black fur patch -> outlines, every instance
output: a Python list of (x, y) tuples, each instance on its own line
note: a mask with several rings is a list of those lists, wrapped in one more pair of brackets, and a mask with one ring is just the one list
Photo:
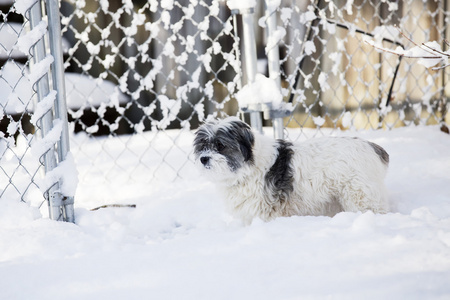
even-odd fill
[(292, 166), (292, 157), (294, 153), (292, 147), (292, 143), (281, 140), (277, 140), (278, 146), (277, 148), (278, 152), (278, 156), (275, 162), (267, 173), (265, 177), (265, 182), (269, 189), (268, 190), (272, 193), (272, 197), (281, 201), (286, 201), (293, 190), (294, 172)]
[(389, 154), (380, 146), (374, 143), (370, 142), (368, 142), (370, 146), (374, 149), (375, 153), (379, 156), (382, 162), (387, 165), (389, 164)]
[(248, 161), (253, 162), (253, 152), (252, 150), (254, 142), (254, 136), (249, 125), (241, 121), (231, 121), (228, 126), (232, 128), (227, 128), (229, 134), (233, 135), (234, 139), (238, 142), (239, 148), (246, 162)]

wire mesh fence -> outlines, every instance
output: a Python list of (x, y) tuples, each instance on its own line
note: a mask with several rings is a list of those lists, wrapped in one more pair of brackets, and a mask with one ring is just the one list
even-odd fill
[[(226, 7), (220, 1), (172, 1), (114, 2), (101, 1), (97, 2), (77, 2), (62, 7), (64, 36), (71, 42), (71, 48), (65, 59), (66, 75), (74, 78), (74, 85), (67, 88), (69, 114), (75, 132), (85, 131), (90, 138), (98, 138), (102, 150), (109, 141), (101, 136), (107, 135), (134, 134), (146, 131), (152, 132), (141, 136), (149, 146), (145, 152), (138, 154), (136, 165), (126, 168), (124, 161), (131, 150), (127, 144), (133, 139), (133, 135), (123, 136), (123, 151), (109, 155), (119, 171), (104, 174), (106, 178), (134, 180), (133, 169), (147, 168), (149, 175), (148, 180), (158, 175), (175, 179), (180, 176), (184, 165), (188, 162), (188, 154), (177, 145), (179, 136), (196, 127), (209, 115), (217, 116), (226, 111), (230, 114), (236, 114), (237, 106), (231, 99), (240, 81), (240, 64), (235, 51), (238, 41), (233, 31), (232, 20)], [(95, 165), (96, 158), (85, 158), (94, 160), (86, 173), (105, 172)], [(183, 128), (177, 135), (167, 135), (166, 129)], [(158, 149), (161, 140), (168, 140), (169, 149)], [(74, 139), (74, 147), (83, 148), (83, 139)], [(176, 164), (172, 156), (185, 156), (185, 161)]]
[[(245, 55), (243, 49), (240, 11), (232, 13), (226, 2), (216, 0), (102, 1), (62, 1), (60, 6), (64, 55), (65, 81), (72, 152), (79, 167), (79, 180), (84, 183), (99, 184), (105, 181), (118, 184), (140, 181), (150, 182), (163, 178), (171, 180), (190, 176), (184, 171), (191, 162), (187, 146), (195, 129), (207, 116), (235, 115), (239, 113), (239, 103), (234, 97), (246, 81)], [(292, 103), (292, 113), (282, 120), (286, 127), (298, 128), (299, 135), (313, 136), (330, 133), (322, 128), (343, 129), (387, 129), (415, 124), (439, 124), (443, 126), (448, 123), (447, 70), (432, 71), (419, 64), (417, 60), (403, 58), (378, 50), (364, 40), (372, 40), (390, 49), (412, 47), (411, 43), (399, 34), (394, 25), (417, 43), (436, 40), (441, 43), (448, 36), (444, 22), (448, 16), (447, 1), (427, 2), (412, 0), (391, 2), (363, 0), (347, 1), (307, 1), (281, 0), (261, 2), (257, 0), (253, 15), (258, 72), (269, 76), (268, 53), (274, 49), (279, 54), (280, 84), (284, 103)], [(23, 1), (3, 2), (0, 26), (1, 92), (0, 196), (44, 203), (39, 178), (42, 167), (32, 150), (40, 130), (32, 120), (37, 90), (29, 83), (30, 54), (19, 51), (20, 36), (28, 33), (29, 21), (16, 9)], [(268, 34), (268, 17), (276, 15), (276, 27)], [(263, 124), (271, 125), (270, 117)], [(142, 171), (149, 175), (142, 179)]]
[[(74, 179), (70, 177), (74, 168), (73, 160), (69, 153), (67, 110), (65, 105), (62, 62), (62, 46), (60, 40), (60, 15), (57, 1), (45, 1), (46, 15), (44, 16), (44, 4), (39, 1), (31, 1), (1, 2), (7, 8), (1, 15), (2, 19), (0, 30), (2, 45), (0, 56), (2, 61), (1, 76), (1, 113), (0, 118), (2, 127), (0, 144), (1, 154), (0, 196), (7, 201), (17, 198), (25, 202), (35, 203), (38, 208), (47, 202), (49, 218), (74, 222), (73, 199), (75, 191)], [(37, 197), (36, 192), (42, 194)]]
[(417, 59), (405, 59), (387, 52), (380, 52), (365, 40), (376, 41), (385, 48), (392, 49), (399, 47), (405, 49), (415, 46), (401, 35), (400, 31), (418, 43), (436, 40), (443, 45), (447, 34), (445, 24), (448, 13), (446, 0), (433, 3), (409, 0), (392, 2), (382, 1), (316, 1), (309, 3), (298, 1), (286, 1), (277, 11), (280, 16), (279, 26), (286, 28), (285, 36), (280, 41), (283, 75), (288, 101), (293, 101), (296, 105), (295, 113), (285, 123), (290, 127), (321, 127), (368, 129), (391, 128), (413, 124), (444, 124), (448, 120), (447, 71), (431, 71), (418, 63)]
[(33, 135), (34, 129), (30, 122), (31, 116), (34, 109), (33, 99), (36, 95), (28, 79), (30, 60), (27, 53), (22, 52), (17, 46), (26, 34), (26, 28), (29, 24), (29, 20), (16, 13), (11, 2), (7, 5), (3, 4), (1, 16), (0, 31), (0, 59), (1, 63), (0, 78), (0, 125), (1, 129), (0, 150), (0, 199), (11, 198), (31, 201), (39, 198), (37, 205), (41, 205), (44, 200), (37, 186), (38, 175), (41, 165), (34, 158), (31, 153), (31, 145), (35, 139)]

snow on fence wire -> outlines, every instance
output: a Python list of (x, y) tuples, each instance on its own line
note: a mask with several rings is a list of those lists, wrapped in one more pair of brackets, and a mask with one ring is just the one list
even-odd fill
[(317, 1), (309, 2), (299, 1), (281, 1), (282, 5), (275, 10), (279, 16), (278, 29), (281, 34), (278, 45), (281, 55), (281, 69), (286, 98), (295, 105), (294, 113), (284, 122), (287, 127), (314, 127), (319, 129), (314, 135), (320, 132), (322, 127), (368, 129), (391, 128), (413, 124), (439, 124), (444, 128), (449, 119), (448, 108), (448, 74), (445, 70), (438, 72), (430, 70), (420, 64), (418, 60), (402, 58), (384, 51), (377, 50), (370, 44), (376, 44), (388, 49), (404, 49), (414, 46), (400, 35), (400, 30), (418, 43), (437, 40), (444, 47), (444, 40), (448, 35), (445, 20), (449, 17), (448, 1), (425, 2), (413, 0), (399, 1)]
[[(70, 141), (82, 184), (121, 184), (140, 181), (149, 182), (159, 178), (172, 179), (187, 177), (185, 166), (192, 163), (189, 150), (194, 129), (208, 116), (237, 115), (241, 109), (252, 111), (250, 121), (264, 124), (298, 128), (299, 135), (330, 134), (322, 128), (363, 129), (391, 128), (416, 124), (439, 124), (444, 127), (448, 121), (447, 74), (445, 69), (438, 72), (428, 70), (417, 62), (379, 51), (364, 40), (368, 39), (386, 49), (409, 46), (392, 26), (396, 25), (416, 41), (442, 41), (447, 35), (444, 21), (448, 16), (447, 1), (427, 2), (412, 0), (395, 2), (362, 0), (354, 1), (301, 1), (291, 0), (230, 2), (214, 0), (86, 1), (61, 1), (65, 80), (70, 132), (75, 132)], [(33, 114), (31, 99), (37, 95), (33, 89), (19, 87), (27, 84), (30, 61), (18, 61), (6, 41), (2, 38), (0, 52), (7, 55), (2, 66), (2, 84), (15, 91), (2, 99), (3, 119), (2, 159), (14, 160), (16, 164), (8, 172), (3, 166), (2, 193), (17, 193), (26, 201), (40, 193), (37, 188), (39, 165), (30, 159), (34, 137), (28, 120)], [(19, 37), (28, 23), (13, 25), (9, 18), (15, 8), (12, 4), (7, 7), (0, 30)], [(269, 95), (277, 100), (261, 106), (252, 106), (255, 94), (264, 99)], [(261, 73), (275, 82), (279, 92), (262, 93), (270, 83)], [(10, 113), (10, 97), (22, 99), (21, 106)], [(12, 137), (18, 128), (19, 134), (15, 142)], [(245, 91), (252, 81), (254, 89)], [(8, 83), (8, 77), (13, 77), (14, 83)], [(316, 130), (302, 130), (309, 126)]]
[[(84, 163), (79, 169), (81, 179), (91, 183), (117, 182), (151, 181), (156, 178), (172, 179), (191, 175), (183, 173), (185, 164), (192, 163), (189, 157), (190, 147), (182, 147), (181, 143), (189, 143), (186, 138), (192, 137), (192, 131), (208, 116), (236, 115), (238, 110), (237, 103), (232, 97), (240, 85), (240, 61), (236, 51), (239, 46), (233, 27), (233, 17), (223, 1), (110, 1), (75, 1), (61, 3), (63, 34), (71, 46), (65, 58), (66, 75), (74, 77), (74, 84), (66, 88), (72, 129), (77, 133), (72, 142), (78, 160)], [(110, 146), (112, 136), (121, 141), (119, 145)], [(85, 152), (85, 147), (96, 148)], [(93, 139), (97, 141), (96, 146), (92, 144)], [(93, 157), (92, 151), (99, 154)]]
[(14, 199), (20, 199), (38, 207), (48, 204), (49, 217), (55, 220), (74, 221), (73, 200), (77, 180), (73, 158), (69, 152), (67, 113), (64, 96), (64, 85), (61, 81), (63, 72), (60, 24), (60, 15), (57, 1), (50, 0), (45, 2), (47, 15), (43, 16), (43, 3), (37, 1), (1, 1), (2, 8), (0, 28), (0, 58), (1, 62), (0, 87), (0, 127), (0, 195), (3, 207), (8, 207), (8, 202)]
[[(257, 72), (269, 76), (269, 71), (278, 65), (283, 102), (292, 104), (293, 112), (288, 116), (278, 113), (284, 126), (300, 128), (300, 132), (326, 133), (321, 128), (349, 128), (364, 129), (389, 128), (414, 124), (444, 124), (447, 114), (446, 72), (432, 72), (414, 61), (379, 52), (363, 40), (372, 39), (391, 49), (406, 44), (397, 34), (387, 31), (395, 24), (420, 41), (439, 40), (446, 35), (444, 20), (447, 15), (446, 2), (431, 3), (415, 0), (394, 2), (380, 1), (302, 1), (288, 0), (268, 1), (267, 9), (264, 1), (235, 1), (234, 6), (256, 4), (255, 9), (230, 12), (230, 1), (204, 0), (159, 1), (62, 1), (63, 27), (64, 36), (69, 42), (70, 48), (65, 58), (66, 76), (71, 76), (76, 83), (67, 90), (72, 131), (79, 132), (73, 140), (78, 159), (88, 163), (80, 170), (82, 179), (92, 183), (103, 180), (123, 182), (189, 176), (183, 173), (186, 164), (190, 164), (189, 153), (179, 144), (208, 116), (236, 115), (239, 108), (235, 97), (242, 84), (256, 80), (247, 62), (257, 56)], [(248, 51), (243, 23), (249, 21), (245, 14), (251, 14), (254, 25), (255, 52)], [(83, 150), (93, 139), (97, 140), (96, 157)], [(111, 147), (106, 136), (120, 136), (121, 148)], [(131, 146), (136, 143), (147, 143), (137, 150)], [(304, 127), (316, 127), (317, 131), (301, 131)], [(273, 54), (279, 54), (279, 61), (268, 59)], [(142, 171), (146, 171), (149, 177), (141, 178)], [(175, 133), (167, 129), (183, 128)], [(270, 120), (264, 120), (265, 125), (271, 125)]]

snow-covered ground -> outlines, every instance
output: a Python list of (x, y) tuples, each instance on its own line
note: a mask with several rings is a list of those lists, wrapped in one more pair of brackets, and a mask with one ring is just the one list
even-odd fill
[[(13, 199), (0, 199), (0, 299), (450, 299), (450, 136), (441, 133), (437, 127), (409, 127), (390, 131), (338, 132), (337, 135), (356, 135), (381, 144), (390, 154), (391, 162), (387, 180), (393, 212), (382, 216), (371, 213), (341, 213), (333, 217), (300, 217), (280, 218), (268, 223), (256, 220), (249, 226), (243, 226), (224, 212), (220, 195), (213, 184), (198, 176), (192, 162), (185, 163), (185, 155), (167, 157), (185, 164), (182, 172), (183, 180), (161, 179), (148, 183), (117, 184), (110, 176), (110, 185), (95, 179), (100, 173), (88, 176), (89, 164), (82, 156), (99, 156), (94, 141), (83, 140), (83, 150), (73, 150), (81, 177), (76, 196), (76, 224), (51, 221), (40, 217), (39, 210)], [(88, 209), (108, 203), (137, 204), (137, 208), (105, 208), (93, 212)], [(181, 151), (190, 152), (193, 134), (187, 133), (178, 140)], [(136, 153), (145, 152), (149, 144), (136, 141), (128, 145)], [(136, 168), (133, 173), (136, 178), (148, 176), (149, 168)], [(104, 164), (105, 171), (111, 169), (111, 158), (97, 160)], [(108, 140), (108, 150), (114, 150), (115, 140)], [(149, 156), (141, 158), (148, 164), (152, 160)], [(124, 144), (117, 139), (117, 148)], [(177, 131), (167, 133), (177, 137)], [(295, 136), (296, 131), (290, 131), (290, 137)]]

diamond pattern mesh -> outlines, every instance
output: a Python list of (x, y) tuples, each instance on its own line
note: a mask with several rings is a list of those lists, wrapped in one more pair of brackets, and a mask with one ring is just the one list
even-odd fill
[[(436, 40), (443, 44), (446, 37), (445, 18), (449, 17), (444, 2), (430, 3), (410, 0), (394, 2), (376, 1), (314, 1), (306, 4), (302, 1), (283, 1), (278, 11), (280, 16), (279, 25), (286, 27), (287, 34), (281, 42), (281, 65), (285, 82), (286, 92), (291, 94), (289, 99), (295, 103), (296, 107), (294, 114), (284, 123), (289, 127), (314, 127), (319, 130), (313, 134), (317, 135), (323, 127), (366, 129), (391, 128), (413, 124), (444, 124), (448, 117), (448, 101), (446, 93), (446, 70), (439, 72), (429, 70), (419, 64), (413, 59), (401, 59), (395, 55), (379, 51), (365, 42), (366, 39), (382, 41), (383, 47), (393, 49), (401, 45), (406, 49), (414, 46), (399, 35), (399, 30), (392, 27), (395, 25), (412, 39), (419, 43)], [(388, 32), (394, 32), (394, 37)]]
[(34, 134), (38, 132), (40, 128), (33, 128), (30, 123), (31, 115), (34, 109), (33, 100), (35, 96), (35, 91), (28, 79), (28, 67), (30, 63), (29, 53), (24, 53), (19, 44), (24, 38), (27, 32), (28, 20), (14, 11), (13, 6), (2, 6), (0, 18), (0, 199), (4, 200), (19, 199), (25, 202), (31, 202), (37, 206), (41, 206), (45, 200), (38, 188), (41, 165), (32, 153), (31, 147), (36, 141)]
[[(100, 173), (103, 178), (143, 179), (133, 177), (137, 170), (147, 169), (149, 176), (143, 180), (150, 180), (158, 174), (175, 178), (180, 177), (185, 164), (189, 162), (188, 153), (177, 144), (182, 135), (193, 135), (188, 129), (194, 128), (209, 115), (236, 114), (237, 110), (236, 104), (231, 95), (235, 92), (239, 79), (240, 64), (234, 51), (238, 41), (234, 35), (230, 14), (223, 2), (215, 1), (159, 1), (113, 2), (103, 1), (92, 3), (78, 1), (63, 8), (63, 32), (71, 41), (72, 45), (65, 60), (66, 72), (82, 74), (87, 81), (95, 82), (91, 92), (87, 93), (84, 85), (75, 83), (67, 89), (70, 116), (74, 132), (85, 131), (89, 139), (98, 138), (99, 151), (115, 163), (114, 170), (99, 170), (97, 165), (102, 158), (90, 156), (91, 165), (86, 172)], [(138, 139), (148, 145), (145, 153), (135, 153), (136, 161), (124, 162), (134, 150), (129, 145)], [(120, 150), (108, 151), (109, 140), (106, 136), (120, 136)], [(83, 154), (84, 138), (77, 136), (72, 143), (72, 149)], [(184, 129), (175, 134), (166, 130), (180, 127)], [(151, 131), (143, 136), (123, 135), (139, 133)], [(111, 84), (111, 88), (107, 91), (104, 83)], [(175, 163), (180, 160), (172, 156), (183, 157), (180, 163)]]
[[(82, 1), (61, 2), (66, 89), (70, 129), (74, 134), (71, 140), (71, 148), (78, 163), (81, 183), (98, 184), (106, 181), (114, 183), (151, 182), (157, 178), (174, 179), (188, 177), (186, 166), (192, 163), (189, 151), (194, 129), (208, 116), (218, 117), (238, 114), (238, 105), (234, 97), (241, 84), (240, 41), (233, 27), (233, 18), (225, 2), (216, 0)], [(295, 108), (291, 116), (284, 118), (285, 127), (299, 128), (298, 132), (307, 136), (324, 135), (339, 129), (387, 129), (414, 124), (445, 124), (448, 120), (448, 70), (430, 71), (412, 59), (405, 59), (378, 50), (366, 43), (365, 39), (378, 40), (385, 48), (394, 49), (400, 45), (406, 48), (413, 46), (397, 33), (395, 37), (387, 33), (395, 25), (417, 43), (436, 40), (441, 43), (448, 36), (445, 19), (449, 17), (445, 1), (432, 2), (412, 0), (392, 2), (367, 0), (343, 1), (309, 1), (281, 0), (276, 12), (278, 20), (278, 43), (270, 45), (279, 48), (284, 101), (293, 103)], [(18, 51), (17, 38), (27, 32), (27, 19), (15, 14), (13, 5), (3, 5), (0, 26), (1, 42), (0, 97), (0, 197), (44, 200), (37, 186), (41, 166), (30, 150), (39, 130), (30, 125), (35, 91), (27, 80), (30, 54)], [(264, 62), (267, 37), (263, 31), (264, 9), (262, 1), (258, 1), (255, 13), (258, 59)], [(307, 127), (317, 130), (302, 130)]]

